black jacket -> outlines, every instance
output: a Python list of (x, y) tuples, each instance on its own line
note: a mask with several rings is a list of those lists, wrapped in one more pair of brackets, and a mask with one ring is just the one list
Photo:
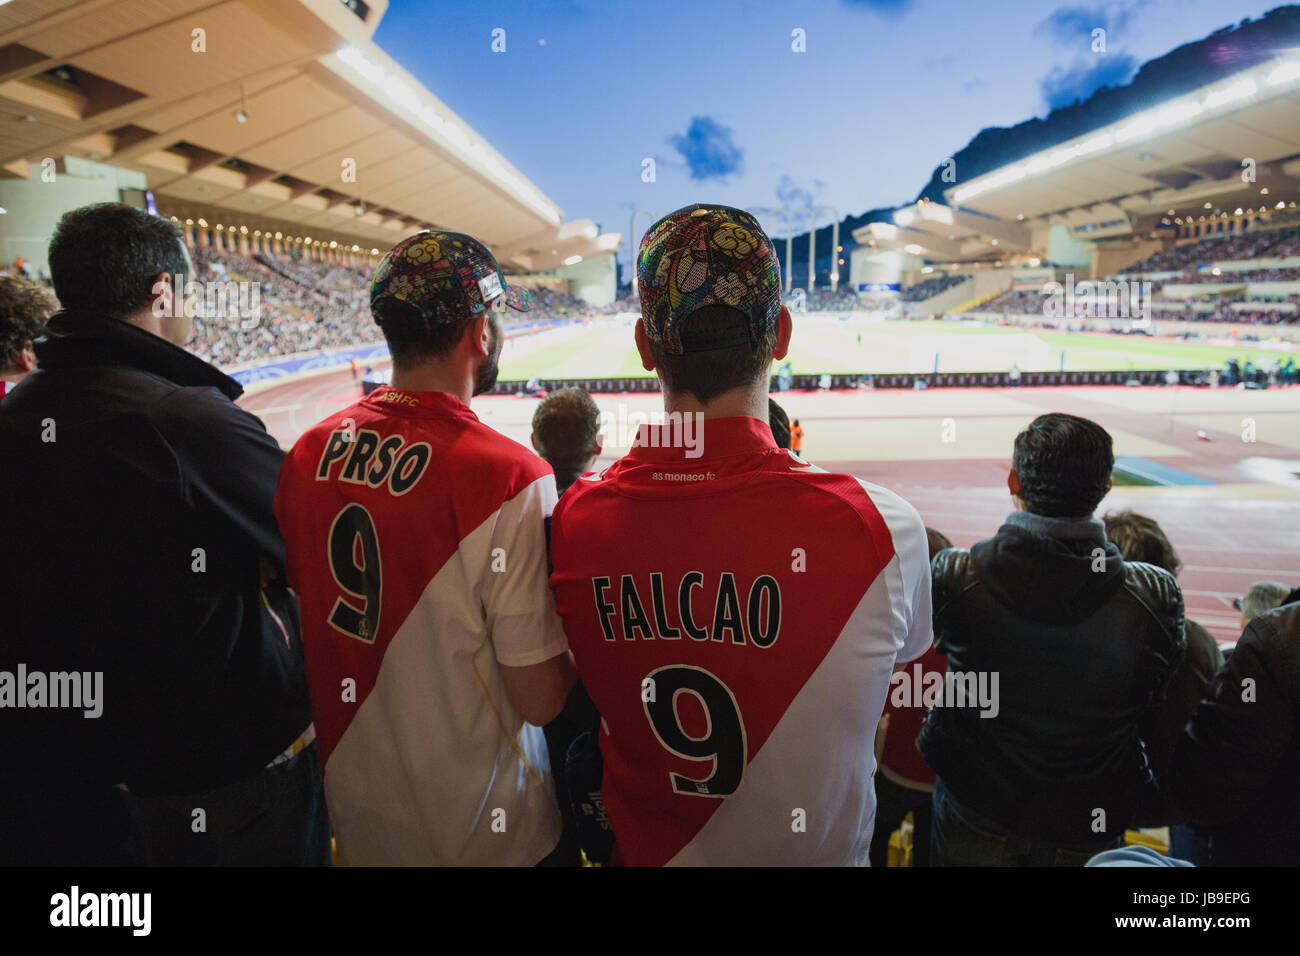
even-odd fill
[[(918, 748), (957, 800), (1023, 837), (1067, 844), (1091, 842), (1120, 832), (1131, 823), (1149, 777), (1138, 732), (1139, 718), (1158, 703), (1184, 648), (1183, 601), (1174, 577), (1150, 564), (1127, 563), (1099, 531), (1096, 538), (1056, 539), (1005, 523), (993, 539), (980, 542), (969, 551), (952, 549), (938, 553), (932, 563), (936, 647), (948, 656), (949, 671), (998, 674), (999, 713), (985, 718), (974, 708), (938, 707), (929, 712), (918, 739)], [(1097, 809), (1105, 810), (1104, 832), (1094, 829)]]
[(189, 794), (253, 775), (293, 742), (311, 721), (295, 603), (282, 583), (262, 587), (262, 566), (282, 574), (284, 550), (271, 507), (283, 454), (259, 420), (232, 403), (242, 388), (218, 370), (164, 340), (118, 320), (60, 312), (35, 344), (39, 367), (0, 403), (0, 492), (6, 533), (0, 554), (0, 670), (103, 672), (103, 716), (93, 720), (76, 711), (0, 711), (6, 726), (1, 757), (22, 787), (81, 788), (122, 783), (141, 794)]
[(1292, 603), (1256, 617), (1248, 626), (1178, 743), (1171, 774), (1174, 801), (1193, 822), (1214, 827), (1212, 862), (1217, 865), (1300, 865), (1300, 603)]

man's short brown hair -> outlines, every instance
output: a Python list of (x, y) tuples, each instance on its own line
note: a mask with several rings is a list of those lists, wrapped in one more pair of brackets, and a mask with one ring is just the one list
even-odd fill
[(1181, 569), (1182, 562), (1160, 526), (1154, 519), (1131, 510), (1124, 510), (1106, 514), (1103, 519), (1108, 540), (1117, 546), (1125, 560), (1149, 563), (1161, 568), (1176, 576)]
[(690, 342), (686, 354), (671, 355), (651, 340), (651, 350), (664, 387), (675, 393), (688, 393), (704, 404), (733, 389), (752, 386), (761, 379), (769, 379), (778, 326), (774, 323), (758, 340), (736, 346), (702, 351), (698, 348), (712, 337), (733, 331), (737, 325), (747, 323), (745, 316), (736, 309), (721, 305), (708, 305), (691, 314), (683, 324), (682, 337), (684, 343)]
[(57, 309), (57, 303), (53, 296), (39, 283), (14, 275), (2, 275), (0, 279), (0, 370), (8, 368), (15, 363), (22, 348), (38, 337), (50, 315)]
[(536, 408), (532, 420), (532, 429), (538, 452), (553, 468), (563, 470), (584, 467), (594, 454), (600, 427), (600, 412), (590, 395), (580, 388), (564, 388), (549, 393)]

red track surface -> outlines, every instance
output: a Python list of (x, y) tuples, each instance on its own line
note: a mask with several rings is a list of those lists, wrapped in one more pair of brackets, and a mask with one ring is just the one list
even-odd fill
[[(1103, 504), (1103, 511), (1131, 507), (1158, 519), (1186, 565), (1180, 575), (1188, 616), (1209, 628), (1221, 642), (1239, 637), (1239, 614), (1230, 605), (1254, 580), (1271, 579), (1300, 586), (1300, 554), (1294, 534), (1300, 526), (1300, 496), (1198, 498), (1179, 494), (1115, 488)], [(1010, 451), (1004, 457), (984, 459), (816, 461), (829, 470), (851, 472), (897, 491), (917, 507), (926, 523), (944, 532), (956, 545), (964, 547), (991, 535), (1012, 507), (1004, 484)], [(1221, 483), (1244, 481), (1240, 472), (1241, 445), (1231, 441), (1197, 442), (1194, 428), (1181, 424), (1175, 429), (1169, 415), (1152, 414), (1116, 416), (1116, 404), (1090, 400), (1114, 389), (1043, 389), (1014, 389), (1016, 400), (1094, 418), (1105, 425), (1193, 452), (1195, 457), (1171, 459), (1166, 463)], [(247, 398), (240, 403), (263, 419), (271, 433), (287, 448), (309, 426), (360, 398), (360, 388), (347, 369), (275, 386)], [(520, 441), (527, 441), (526, 418), (532, 405), (522, 406), (520, 398), (477, 398), (474, 406), (484, 420), (512, 415), (514, 423), (501, 429)], [(833, 417), (871, 419), (871, 404), (852, 392), (835, 397)], [(1287, 460), (1299, 457), (1294, 449), (1260, 442), (1250, 454)], [(1260, 414), (1242, 393), (1224, 392), (1226, 412)], [(953, 414), (961, 415), (965, 390), (951, 389)], [(818, 419), (808, 414), (801, 417), (809, 434), (815, 433)], [(934, 418), (932, 410), (916, 417)]]

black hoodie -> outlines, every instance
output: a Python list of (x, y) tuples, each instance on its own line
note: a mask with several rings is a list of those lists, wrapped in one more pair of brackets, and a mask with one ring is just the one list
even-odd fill
[(917, 746), (957, 801), (1024, 837), (1065, 844), (1097, 843), (1120, 834), (1132, 821), (1148, 777), (1137, 725), (1143, 713), (1158, 703), (1185, 646), (1182, 595), (1172, 575), (1151, 565), (1123, 561), (1117, 548), (1106, 541), (1099, 522), (1015, 515), (991, 538), (968, 550), (950, 549), (937, 554), (932, 563), (936, 647), (948, 656), (949, 672), (997, 674), (997, 716), (983, 717), (976, 708), (937, 707), (926, 717)]

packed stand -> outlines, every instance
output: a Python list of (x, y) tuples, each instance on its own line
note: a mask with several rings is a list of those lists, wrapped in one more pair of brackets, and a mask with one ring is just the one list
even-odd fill
[(1124, 272), (1129, 275), (1152, 272), (1191, 271), (1201, 264), (1220, 261), (1238, 261), (1265, 258), (1283, 258), (1300, 255), (1300, 225), (1276, 229), (1256, 229), (1245, 232), (1211, 236), (1196, 242), (1172, 247), (1155, 253), (1125, 268)]
[(916, 284), (907, 287), (902, 290), (902, 296), (904, 303), (920, 302), (936, 296), (949, 289), (972, 278), (968, 275), (948, 275), (928, 278)]

